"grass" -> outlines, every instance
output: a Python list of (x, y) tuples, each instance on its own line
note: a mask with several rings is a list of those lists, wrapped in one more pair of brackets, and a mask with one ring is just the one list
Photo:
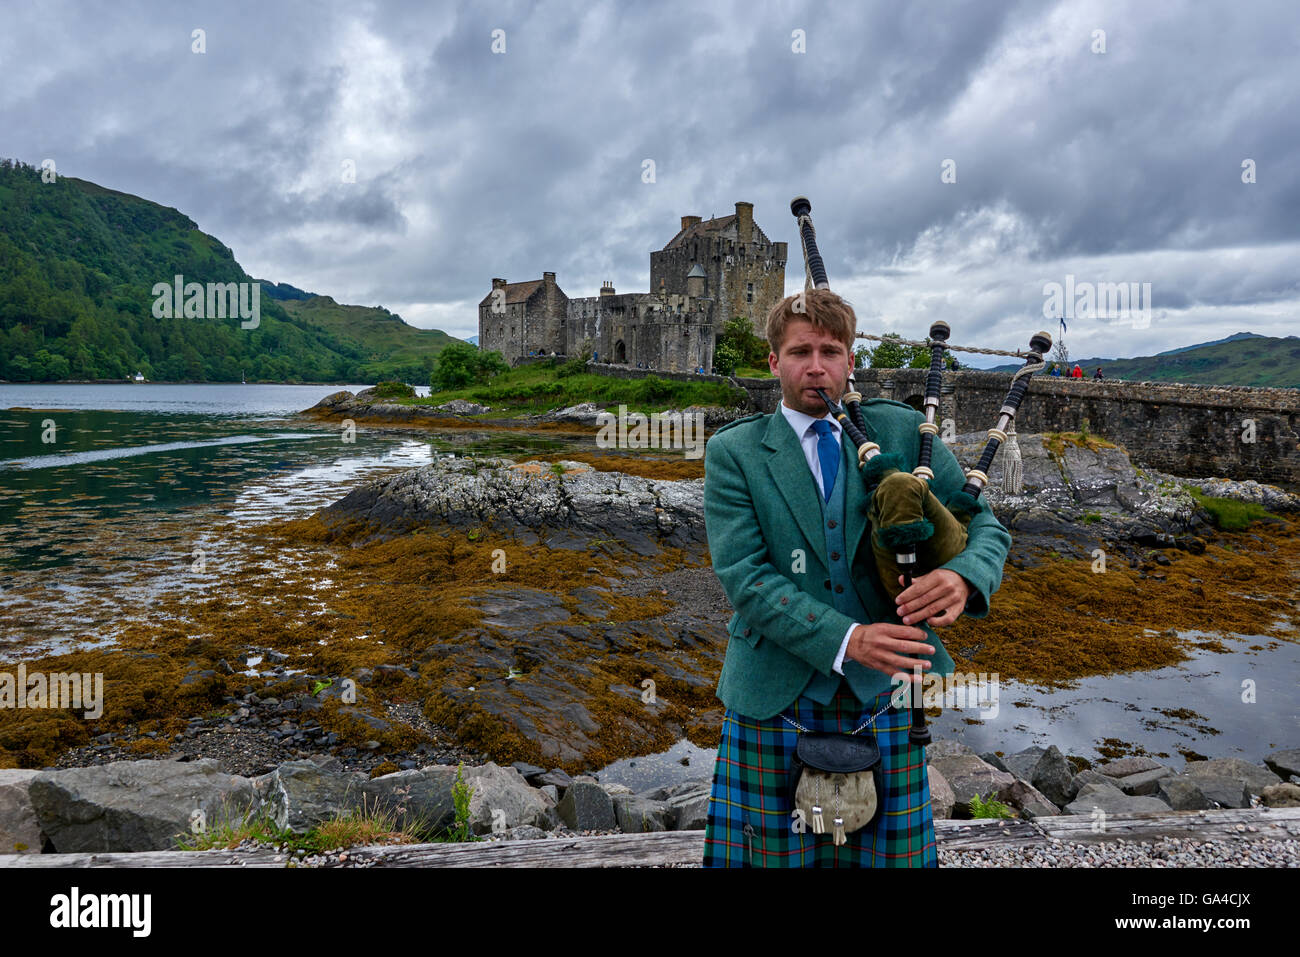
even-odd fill
[(651, 412), (694, 405), (734, 407), (747, 405), (748, 399), (744, 392), (723, 383), (675, 381), (652, 376), (640, 379), (625, 379), (588, 373), (561, 375), (562, 367), (539, 363), (516, 368), (496, 376), (487, 384), (437, 392), (425, 398), (404, 400), (406, 404), (439, 405), (456, 398), (492, 406), (492, 416), (540, 412), (589, 402), (606, 407), (626, 404), (630, 411)]
[(1209, 496), (1194, 486), (1187, 486), (1187, 491), (1192, 497), (1210, 516), (1216, 528), (1226, 531), (1238, 531), (1246, 528), (1254, 521), (1272, 519), (1272, 515), (1268, 510), (1258, 504), (1217, 497)]
[(1090, 512), (1082, 516), (1082, 522), (1086, 524), (1093, 524), (1102, 520), (1102, 516), (1096, 512)]
[(1058, 457), (1063, 456), (1066, 444), (1092, 451), (1118, 448), (1115, 444), (1099, 437), (1087, 430), (1085, 419), (1084, 428), (1078, 432), (1043, 432), (1044, 443), (1049, 452)]

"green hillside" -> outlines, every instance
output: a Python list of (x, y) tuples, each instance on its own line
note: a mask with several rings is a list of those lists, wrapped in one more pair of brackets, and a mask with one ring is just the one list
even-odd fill
[[(1155, 356), (1121, 359), (1085, 358), (1071, 357), (1071, 367), (1076, 361), (1090, 378), (1099, 364), (1106, 378), (1133, 381), (1176, 382), (1209, 385), (1231, 385), (1282, 388), (1300, 388), (1300, 339), (1295, 336), (1280, 337), (1250, 336), (1183, 348)], [(996, 367), (1001, 371), (1010, 371), (1020, 367), (1016, 364)]]
[(279, 300), (279, 296), (301, 293), (289, 286), (262, 290), (258, 328), (241, 328), (240, 318), (154, 318), (154, 286), (182, 274), (186, 283), (254, 283), (222, 243), (198, 230), (195, 223), (176, 210), (67, 176), (43, 183), (40, 170), (19, 162), (0, 159), (0, 381), (121, 380), (139, 371), (153, 381), (273, 381), (373, 382), (389, 378), (419, 381), (432, 357), (451, 337), (411, 327), (384, 310), (337, 306), (330, 299), (311, 309), (308, 300)]
[(410, 370), (411, 374), (400, 376), (404, 381), (428, 382), (434, 357), (446, 345), (456, 340), (442, 331), (419, 329), (408, 325), (397, 315), (383, 308), (338, 304), (329, 296), (312, 296), (304, 299), (296, 298), (283, 299), (280, 304), (296, 321), (328, 333), (336, 341), (354, 349), (363, 356), (365, 375), (361, 381), (376, 381), (375, 377), (394, 378), (384, 370), (395, 368)]

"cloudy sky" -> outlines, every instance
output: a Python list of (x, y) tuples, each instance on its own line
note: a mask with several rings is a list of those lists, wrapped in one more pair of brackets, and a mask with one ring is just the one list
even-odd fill
[(769, 238), (790, 242), (787, 292), (804, 284), (790, 197), (808, 194), (832, 285), (858, 308), (859, 331), (922, 337), (933, 319), (948, 320), (956, 343), (1023, 349), (1034, 330), (1061, 331), (1044, 313), (1047, 284), (1150, 283), (1150, 312), (1119, 319), (1075, 308), (1065, 339), (1075, 356), (1145, 355), (1239, 332), (1300, 335), (1300, 8), (1294, 0), (1095, 2), (662, 3), (263, 3), (7, 3), (0, 41), (0, 152), (178, 208), (231, 248), (248, 273), (360, 304), (388, 306), (414, 324), (464, 337), (477, 333), (476, 305), (497, 275), (517, 282), (553, 270), (569, 296), (593, 295), (607, 278), (621, 291), (649, 291), (649, 253), (673, 237), (684, 214), (725, 216), (746, 199)]

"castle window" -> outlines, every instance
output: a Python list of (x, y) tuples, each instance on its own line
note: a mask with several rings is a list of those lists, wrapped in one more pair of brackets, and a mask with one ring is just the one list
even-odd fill
[(753, 290), (753, 283), (747, 283), (747, 302), (751, 303), (754, 301)]

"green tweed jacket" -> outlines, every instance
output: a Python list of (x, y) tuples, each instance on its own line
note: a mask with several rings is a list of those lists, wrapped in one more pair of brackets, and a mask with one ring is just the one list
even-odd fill
[[(815, 670), (829, 675), (851, 618), (824, 601), (829, 569), (816, 484), (794, 430), (780, 411), (730, 422), (709, 438), (705, 459), (705, 522), (713, 566), (734, 609), (717, 694), (727, 708), (758, 720), (773, 717), (795, 702)], [(880, 586), (870, 546), (865, 485), (858, 474), (857, 457), (844, 440), (839, 476), (846, 479), (846, 537), (849, 565), (863, 605), (873, 622), (897, 622), (894, 606)], [(977, 619), (989, 614), (989, 599), (999, 586), (1012, 538), (980, 497), (980, 510), (970, 521), (966, 550), (942, 567), (958, 572), (973, 588), (964, 613)], [(908, 468), (916, 463), (919, 450), (918, 424), (925, 418), (910, 406), (881, 398), (861, 403), (870, 438), (886, 452), (899, 452)], [(932, 449), (933, 491), (944, 502), (965, 483), (965, 476), (950, 449), (937, 440)], [(952, 674), (954, 663), (933, 629), (920, 623), (936, 650), (929, 674)], [(880, 692), (891, 688), (889, 675), (876, 671)]]

